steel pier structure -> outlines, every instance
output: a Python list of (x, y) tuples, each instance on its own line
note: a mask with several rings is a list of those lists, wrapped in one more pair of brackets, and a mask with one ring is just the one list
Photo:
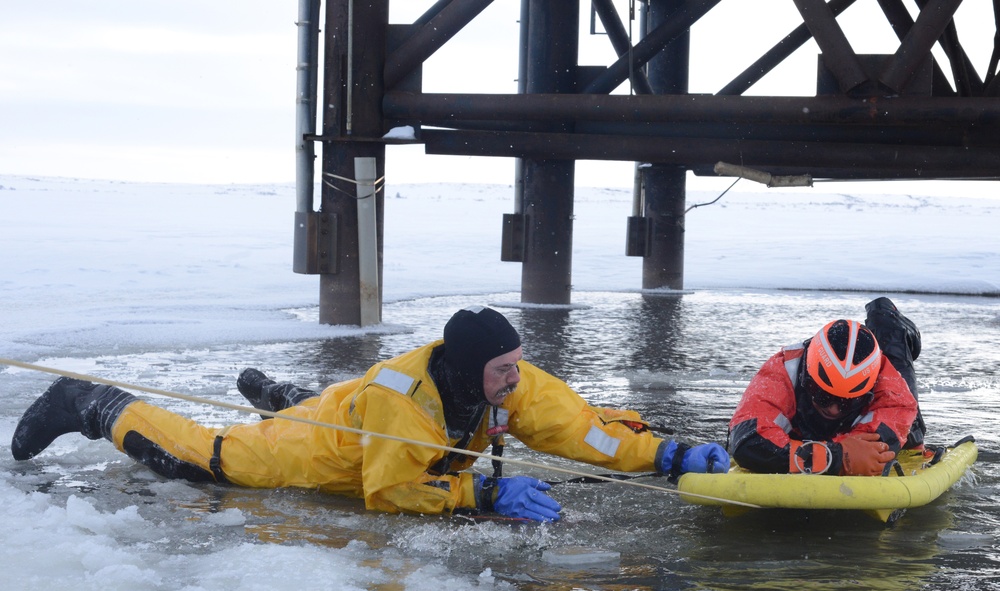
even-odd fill
[[(875, 0), (894, 35), (894, 54), (857, 54), (837, 20), (856, 0), (792, 0), (802, 22), (715, 94), (691, 94), (688, 89), (691, 27), (728, 4), (717, 0), (520, 0), (520, 36), (510, 42), (520, 61), (517, 94), (447, 94), (422, 91), (422, 64), (489, 6), (493, 0), (439, 0), (412, 24), (390, 24), (387, 0), (299, 0), (299, 164), (294, 271), (320, 275), (320, 323), (361, 324), (359, 233), (355, 179), (355, 159), (374, 159), (375, 178), (384, 176), (387, 131), (409, 125), (428, 154), (517, 158), (513, 213), (504, 216), (500, 258), (522, 263), (521, 299), (525, 303), (570, 304), (575, 162), (581, 159), (637, 162), (635, 215), (625, 220), (626, 254), (643, 257), (642, 288), (683, 289), (685, 179), (688, 172), (708, 176), (736, 168), (771, 179), (809, 183), (813, 179), (1000, 179), (1000, 82), (997, 77), (1000, 36), (995, 37), (987, 71), (978, 72), (964, 49), (953, 17), (964, 0)], [(819, 48), (816, 69), (800, 74), (816, 81), (815, 97), (751, 96), (744, 93), (811, 39)], [(582, 13), (601, 25), (618, 59), (604, 66), (584, 66), (578, 61)], [(315, 144), (321, 145), (322, 187), (318, 211), (313, 205), (313, 157)], [(381, 280), (383, 193), (375, 192), (378, 276)], [(717, 51), (739, 52), (720, 38)], [(992, 0), (992, 15), (998, 19), (1000, 0)], [(635, 22), (640, 30), (634, 41), (628, 31)], [(315, 82), (322, 61), (322, 89)], [(765, 13), (756, 27), (768, 27)], [(322, 34), (322, 60), (316, 49)]]

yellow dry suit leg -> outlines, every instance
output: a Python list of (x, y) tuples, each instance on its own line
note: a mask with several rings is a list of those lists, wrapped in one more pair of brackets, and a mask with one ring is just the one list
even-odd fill
[[(187, 418), (137, 400), (123, 410), (112, 430), (112, 441), (120, 449), (161, 476), (199, 482), (224, 482), (246, 487), (269, 488), (292, 486), (314, 488), (360, 495), (360, 480), (348, 466), (340, 467), (336, 461), (317, 461), (312, 427), (282, 419), (235, 425), (223, 429), (207, 428)], [(280, 413), (308, 417), (319, 399), (315, 398)]]
[(141, 401), (137, 401), (130, 404), (123, 410), (112, 428), (111, 439), (117, 448), (160, 475), (169, 478), (180, 478), (195, 482), (211, 482), (221, 480), (212, 473), (211, 464), (216, 436), (220, 430), (203, 427), (192, 420)]
[(324, 418), (316, 414), (320, 398), (314, 397), (281, 412), (272, 420), (233, 426), (226, 434), (222, 445), (221, 466), (229, 482), (243, 486), (260, 488), (301, 487), (361, 497), (361, 446), (357, 436), (288, 419), (293, 417), (315, 420)]

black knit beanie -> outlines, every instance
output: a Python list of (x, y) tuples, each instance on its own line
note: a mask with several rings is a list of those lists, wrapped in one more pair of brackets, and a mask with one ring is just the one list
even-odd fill
[(518, 333), (504, 316), (493, 309), (481, 306), (474, 306), (456, 312), (444, 327), (445, 361), (471, 382), (481, 384), (485, 365), (492, 359), (516, 349), (521, 345)]

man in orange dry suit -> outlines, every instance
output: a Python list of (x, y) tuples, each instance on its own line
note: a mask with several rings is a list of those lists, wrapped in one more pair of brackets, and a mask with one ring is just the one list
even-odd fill
[[(533, 449), (621, 471), (650, 471), (676, 476), (686, 471), (727, 471), (730, 459), (722, 446), (714, 443), (692, 447), (654, 437), (637, 412), (591, 407), (564, 382), (523, 360), (519, 334), (501, 314), (489, 308), (476, 307), (457, 311), (444, 328), (443, 339), (373, 366), (363, 377), (332, 385), (319, 394), (290, 384), (277, 384), (255, 369), (244, 369), (236, 384), (256, 408), (403, 438), (481, 452), (492, 442), (499, 446), (506, 431)], [(279, 419), (212, 429), (146, 403), (119, 388), (61, 377), (26, 411), (16, 428), (11, 447), (15, 460), (33, 458), (62, 433), (79, 432), (91, 439), (106, 438), (122, 451), (164, 477), (222, 482), (251, 487), (299, 487), (363, 497), (367, 508), (393, 512), (443, 513), (458, 510), (487, 511), (545, 521), (558, 519), (561, 506), (545, 493), (551, 485), (527, 476), (489, 477), (466, 470), (477, 458), (410, 443)]]
[(865, 325), (851, 320), (836, 320), (825, 325), (814, 337), (782, 349), (765, 363), (750, 382), (730, 422), (729, 449), (735, 461), (751, 471), (767, 473), (802, 473), (845, 475), (880, 475), (901, 448), (918, 448), (923, 445), (924, 423), (917, 404), (913, 361), (920, 353), (920, 334), (915, 325), (900, 313), (887, 297), (869, 302)]

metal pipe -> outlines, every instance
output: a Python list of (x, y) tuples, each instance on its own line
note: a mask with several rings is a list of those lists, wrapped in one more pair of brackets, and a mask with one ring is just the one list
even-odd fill
[(298, 12), (297, 83), (296, 132), (296, 212), (313, 212), (315, 153), (315, 148), (311, 136), (315, 135), (316, 127), (316, 102), (317, 90), (319, 14), (319, 0), (299, 0)]
[[(527, 62), (528, 58), (527, 51), (529, 35), (530, 0), (521, 0), (519, 24), (519, 44), (517, 93), (522, 96), (527, 90)], [(524, 164), (521, 158), (515, 158), (514, 181), (514, 213), (521, 214), (524, 210)]]
[[(523, 258), (521, 270), (521, 303), (566, 305), (571, 302), (573, 213), (575, 164), (572, 160), (553, 159), (551, 154), (539, 155), (524, 159), (522, 168), (524, 187), (522, 204), (525, 223)], [(528, 25), (526, 93), (573, 93), (576, 87), (579, 46), (579, 22), (580, 0), (531, 0)]]
[[(631, 135), (641, 137), (776, 140), (790, 140), (884, 144), (960, 146), (971, 147), (1000, 146), (1000, 127), (963, 126), (945, 123), (937, 123), (923, 126), (878, 124), (863, 126), (859, 125), (815, 124), (787, 125), (776, 123), (772, 125), (732, 122), (686, 122), (658, 123), (590, 122), (578, 121), (573, 124), (572, 133), (590, 137)], [(508, 132), (535, 132), (542, 133), (556, 130), (538, 129), (536, 125), (514, 121), (492, 122), (471, 121), (443, 122), (424, 120), (424, 128), (442, 128), (465, 131)]]
[(387, 118), (406, 121), (505, 121), (510, 120), (554, 122), (597, 121), (640, 122), (646, 123), (711, 122), (786, 124), (847, 124), (925, 125), (929, 123), (993, 126), (1000, 124), (1000, 105), (995, 99), (979, 97), (965, 98), (930, 97), (854, 98), (842, 96), (790, 97), (683, 95), (518, 94), (422, 94), (389, 92), (383, 98), (383, 112)]
[(755, 140), (592, 135), (561, 133), (536, 134), (522, 133), (458, 132), (426, 129), (423, 135), (426, 154), (622, 161), (642, 161), (710, 170), (720, 160), (767, 170), (773, 174), (794, 174), (811, 173), (815, 179), (827, 176), (823, 171), (836, 170), (840, 178), (972, 178), (992, 179), (999, 177), (1000, 147), (981, 147), (974, 150), (965, 147), (897, 144), (829, 143), (818, 141), (771, 141)]
[(643, 197), (642, 174), (642, 168), (649, 165), (645, 163), (634, 162), (633, 175), (632, 217), (636, 217), (641, 216), (643, 211)]
[(360, 297), (360, 326), (368, 326), (378, 324), (381, 319), (381, 304), (379, 294), (378, 254), (376, 199), (376, 158), (356, 157), (354, 161), (357, 202), (359, 283)]
[(353, 119), (353, 85), (354, 63), (353, 59), (354, 47), (354, 0), (348, 0), (347, 54), (346, 88), (345, 125), (345, 134), (349, 136), (352, 135)]
[[(646, 221), (646, 242), (642, 265), (642, 289), (684, 289), (684, 234), (686, 203), (686, 167), (650, 161), (650, 166), (640, 169), (643, 201), (642, 216)], [(645, 65), (651, 88), (658, 94), (687, 96), (689, 87), (690, 53), (690, 29), (679, 35)], [(651, 3), (647, 23), (654, 31), (669, 24), (677, 13), (687, 5), (687, 0), (659, 0)]]
[[(643, 169), (651, 165), (645, 162), (635, 161), (633, 171), (633, 186), (632, 217), (635, 218), (641, 217), (645, 206), (644, 201)], [(648, 28), (649, 4), (649, 0), (640, 3), (636, 8), (638, 12), (638, 27), (640, 42)], [(645, 67), (636, 67), (645, 76)]]

